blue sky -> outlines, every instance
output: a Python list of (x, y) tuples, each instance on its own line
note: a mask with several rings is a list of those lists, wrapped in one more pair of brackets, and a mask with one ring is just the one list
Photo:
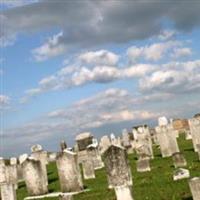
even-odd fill
[(113, 132), (119, 135), (124, 127), (129, 129), (134, 125), (145, 123), (156, 125), (158, 117), (164, 115), (170, 118), (189, 118), (199, 111), (200, 105), (200, 61), (199, 57), (200, 47), (199, 37), (200, 33), (200, 3), (196, 1), (164, 1), (160, 0), (148, 2), (144, 1), (67, 1), (57, 2), (50, 0), (34, 1), (19, 0), (15, 1), (5, 0), (1, 3), (1, 12), (0, 17), (1, 21), (0, 40), (1, 51), (0, 60), (1, 65), (0, 70), (1, 85), (0, 98), (1, 124), (1, 156), (10, 156), (29, 151), (31, 145), (37, 143), (42, 144), (46, 150), (58, 150), (60, 139), (65, 139), (69, 145), (73, 145), (75, 135), (84, 131), (90, 131), (97, 137)]

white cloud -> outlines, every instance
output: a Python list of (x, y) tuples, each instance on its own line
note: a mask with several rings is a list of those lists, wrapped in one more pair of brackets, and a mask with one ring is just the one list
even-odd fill
[(159, 36), (158, 34), (158, 39), (163, 40), (163, 41), (166, 40), (171, 39), (177, 32), (173, 30), (164, 30), (162, 31), (161, 32)]
[(43, 78), (38, 84), (38, 87), (30, 89), (24, 92), (29, 96), (34, 96), (44, 92), (63, 89), (67, 89), (87, 84), (92, 83), (105, 83), (114, 81), (122, 79), (133, 78), (138, 78), (143, 76), (153, 71), (158, 66), (154, 65), (142, 64), (136, 64), (138, 65), (133, 65), (129, 67), (124, 68), (120, 68), (112, 66), (97, 66), (91, 69), (92, 68), (83, 67), (71, 66), (65, 67), (60, 70), (55, 74), (48, 77)]
[(181, 43), (177, 41), (166, 41), (168, 42), (156, 43), (152, 44), (148, 46), (140, 47), (133, 46), (131, 47), (127, 50), (127, 54), (130, 60), (130, 61), (135, 62), (139, 59), (144, 59), (150, 61), (157, 61), (165, 57), (169, 50), (171, 50), (171, 49), (181, 45)]
[(33, 56), (35, 60), (39, 62), (44, 61), (48, 59), (59, 55), (64, 53), (66, 50), (66, 46), (61, 43), (59, 43), (59, 41), (63, 34), (63, 32), (61, 32), (55, 35), (51, 38), (47, 39), (49, 40), (41, 46), (34, 49), (32, 51)]
[(10, 103), (10, 97), (5, 95), (0, 94), (0, 109), (3, 109), (8, 107)]
[(192, 50), (189, 48), (175, 48), (171, 56), (174, 58), (187, 57), (191, 55), (192, 55)]
[(101, 50), (97, 51), (93, 51), (84, 53), (79, 56), (79, 59), (83, 62), (88, 63), (86, 64), (103, 65), (116, 65), (119, 59), (119, 56), (113, 53), (106, 50)]
[(150, 92), (157, 91), (161, 92), (178, 93), (192, 92), (196, 92), (200, 90), (200, 60), (194, 60), (196, 61), (184, 62), (172, 62), (161, 66), (161, 69), (152, 73), (152, 74), (146, 76), (140, 80), (140, 87), (141, 91), (146, 92)]

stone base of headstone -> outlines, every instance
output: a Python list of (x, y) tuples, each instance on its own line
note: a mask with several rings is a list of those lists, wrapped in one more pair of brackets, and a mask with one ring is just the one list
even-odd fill
[(114, 187), (116, 198), (118, 200), (133, 200), (132, 193), (130, 186), (116, 186), (118, 187)]
[(172, 155), (172, 157), (175, 168), (183, 167), (187, 166), (187, 162), (183, 155), (184, 154), (178, 153), (176, 153)]
[(200, 200), (200, 177), (195, 177), (189, 180), (189, 186), (192, 194), (193, 200)]
[(2, 184), (1, 187), (1, 200), (17, 200), (16, 195), (16, 191), (13, 184)]
[(189, 170), (181, 168), (180, 168), (176, 170), (175, 169), (173, 176), (173, 180), (175, 181), (187, 178), (191, 177), (190, 176), (190, 174)]
[(185, 139), (187, 140), (191, 140), (192, 138), (192, 136), (189, 130), (186, 130), (185, 133)]
[(137, 162), (137, 171), (140, 172), (144, 172), (151, 171), (150, 164), (150, 159), (148, 158), (139, 158), (139, 160)]

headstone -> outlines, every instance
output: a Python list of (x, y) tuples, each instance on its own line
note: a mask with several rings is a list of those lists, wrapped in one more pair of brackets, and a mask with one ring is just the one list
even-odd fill
[(83, 160), (82, 165), (83, 171), (83, 175), (84, 179), (88, 180), (89, 179), (94, 179), (95, 177), (95, 172), (92, 157), (91, 159), (89, 155), (88, 158), (89, 159)]
[(189, 180), (189, 186), (192, 194), (193, 200), (200, 200), (200, 177), (195, 177)]
[(29, 158), (25, 158), (27, 159), (22, 163), (23, 175), (26, 184), (27, 190), (29, 195), (32, 196), (42, 195), (48, 193), (48, 188), (46, 182), (46, 180), (44, 176), (41, 162), (30, 157)]
[(40, 161), (41, 163), (42, 170), (43, 176), (47, 186), (48, 186), (48, 182), (47, 169), (48, 159), (48, 155), (46, 151), (40, 150), (39, 151), (35, 151), (31, 154), (31, 158), (32, 157), (36, 160)]
[(56, 152), (49, 152), (48, 155), (48, 163), (56, 162), (57, 154)]
[(58, 154), (56, 163), (57, 165), (58, 172), (61, 189), (62, 192), (73, 192), (80, 191), (83, 189), (83, 185), (81, 177), (80, 169), (79, 168), (77, 154), (70, 151), (64, 150), (64, 152), (62, 152), (59, 154)]
[(172, 156), (172, 154), (179, 152), (180, 152), (176, 138), (176, 134), (175, 134), (171, 125), (166, 125), (168, 126), (164, 126), (156, 127), (157, 136), (159, 143), (161, 151), (162, 157), (168, 157)]
[(144, 172), (151, 171), (150, 164), (150, 158), (146, 157), (144, 158), (140, 157), (137, 161), (137, 171), (140, 172)]
[(63, 150), (67, 149), (67, 145), (65, 141), (63, 139), (60, 144), (61, 150), (61, 151), (65, 151)]
[(193, 144), (195, 152), (199, 152), (198, 151), (197, 145), (200, 144), (200, 133), (199, 135), (200, 131), (200, 118), (191, 118), (193, 119), (189, 119), (189, 124), (192, 137)]
[(124, 199), (133, 200), (133, 198), (131, 194), (131, 190), (130, 186), (132, 185), (132, 178), (130, 169), (128, 163), (126, 151), (123, 147), (114, 145), (112, 145), (104, 152), (103, 157), (104, 162), (108, 179), (109, 187), (110, 188), (114, 188), (116, 194), (117, 200), (122, 200)]
[(172, 156), (173, 161), (175, 168), (183, 167), (187, 166), (187, 162), (182, 153), (176, 152), (178, 153), (174, 153)]
[(153, 155), (152, 143), (151, 136), (148, 126), (144, 125), (140, 126), (133, 127), (133, 133), (135, 140), (135, 148), (137, 148), (139, 146), (145, 146), (148, 151), (150, 152), (148, 152), (151, 158), (155, 157)]
[(164, 115), (163, 117), (159, 117), (158, 120), (158, 125), (160, 126), (164, 126), (168, 125), (168, 120)]
[(106, 135), (104, 136), (100, 139), (100, 142), (99, 146), (101, 154), (106, 150), (107, 150), (107, 149), (111, 144), (110, 138)]
[(90, 132), (86, 132), (82, 133), (76, 136), (76, 140), (77, 152), (76, 150), (78, 157), (78, 163), (80, 163), (80, 164), (85, 160), (87, 159), (87, 147), (93, 143), (93, 137)]
[(0, 185), (6, 183), (7, 180), (6, 175), (6, 168), (4, 159), (1, 157), (0, 158)]
[(92, 158), (93, 164), (95, 170), (98, 169), (102, 169), (100, 168), (104, 167), (104, 165), (102, 161), (102, 160), (98, 147), (93, 145), (89, 145), (87, 148), (88, 153), (91, 158)]
[(17, 159), (15, 158), (11, 158), (10, 161), (10, 165), (7, 166), (7, 171), (8, 183), (12, 184), (16, 187), (14, 188), (17, 189), (18, 178), (17, 169)]
[(13, 184), (11, 184), (5, 183), (1, 185), (1, 199), (4, 200), (17, 200), (16, 193), (16, 191)]
[(188, 178), (190, 177), (190, 173), (189, 170), (181, 168), (177, 169), (174, 171), (173, 177), (174, 182), (175, 181), (183, 179)]

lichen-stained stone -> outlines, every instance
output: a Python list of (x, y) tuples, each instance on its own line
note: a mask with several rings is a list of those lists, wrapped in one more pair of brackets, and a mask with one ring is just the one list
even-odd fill
[(151, 171), (150, 164), (150, 158), (146, 157), (147, 158), (139, 158), (137, 161), (137, 171), (140, 172), (144, 172)]
[(187, 162), (182, 153), (178, 152), (176, 154), (175, 152), (172, 156), (173, 161), (175, 168), (181, 167), (185, 167), (187, 164)]
[(132, 178), (130, 169), (128, 163), (126, 150), (122, 147), (121, 146), (111, 145), (103, 154), (103, 159), (105, 166), (107, 174), (109, 186), (110, 188), (118, 186), (128, 185), (132, 185)]
[(77, 154), (73, 152), (66, 150), (64, 150), (64, 151), (58, 154), (56, 163), (57, 165), (58, 172), (61, 189), (62, 192), (75, 192), (83, 190), (83, 185), (80, 171), (78, 163)]
[(16, 191), (13, 184), (4, 183), (6, 184), (2, 184), (1, 187), (1, 200), (17, 200), (16, 193)]
[(42, 165), (40, 161), (36, 160), (33, 158), (29, 157), (22, 163), (23, 175), (26, 185), (28, 193), (31, 196), (41, 195), (46, 194), (48, 193), (48, 189), (45, 178), (43, 172)]

